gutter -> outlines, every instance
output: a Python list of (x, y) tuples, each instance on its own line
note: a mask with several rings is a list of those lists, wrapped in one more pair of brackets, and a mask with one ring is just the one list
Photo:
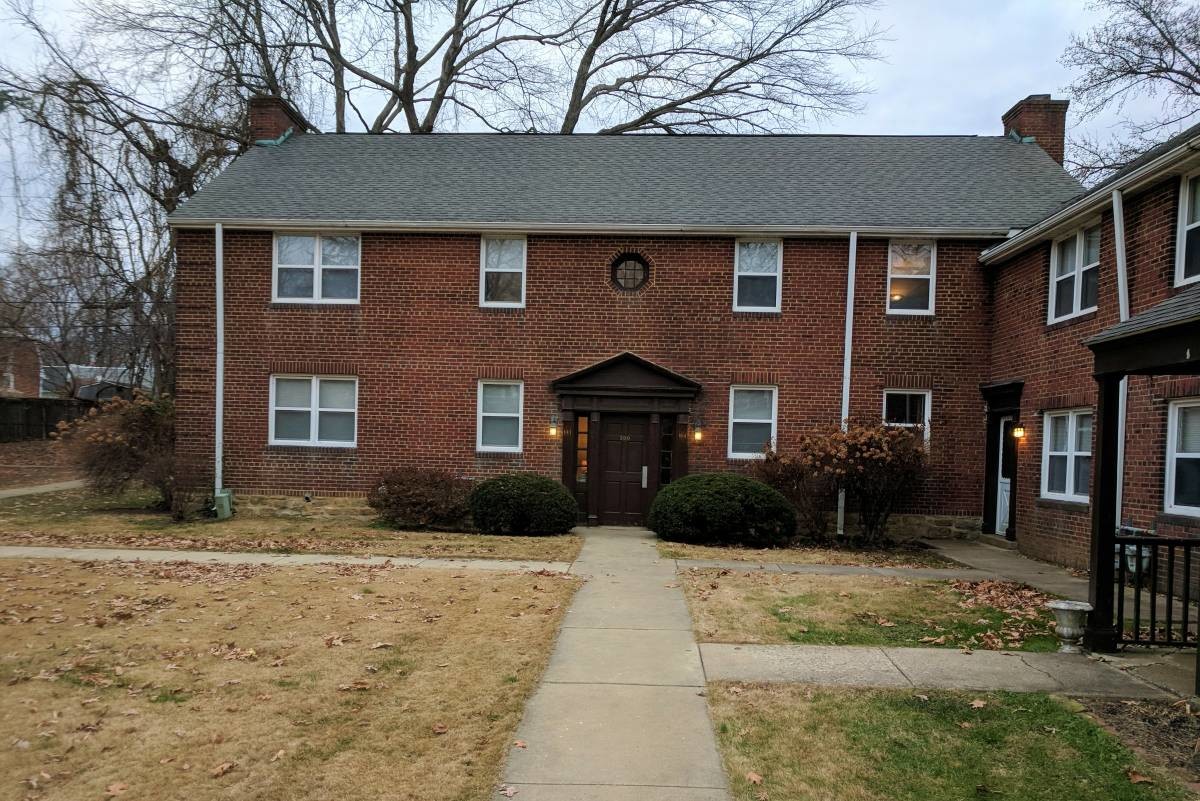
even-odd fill
[[(857, 241), (858, 235), (857, 231), (851, 231), (849, 238), (849, 249), (845, 315), (842, 382), (841, 395), (841, 426), (843, 431), (847, 430), (850, 413), (850, 398), (853, 345), (853, 330), (856, 274)], [(837, 533), (840, 539), (845, 533), (846, 492), (842, 489), (838, 495), (837, 518)]]
[(1046, 238), (1057, 228), (1066, 224), (1076, 218), (1096, 213), (1109, 205), (1113, 193), (1131, 191), (1155, 179), (1178, 162), (1200, 152), (1200, 135), (1197, 135), (1100, 189), (1088, 192), (1055, 213), (1021, 232), (983, 252), (978, 260), (985, 265), (1016, 254), (1025, 248)]
[[(1111, 194), (1114, 225), (1114, 240), (1115, 248), (1120, 322), (1126, 322), (1130, 316), (1130, 305), (1125, 226), (1123, 204), (1123, 195), (1121, 189), (1114, 189)], [(1121, 379), (1118, 398), (1117, 441), (1117, 480), (1114, 500), (1117, 524), (1121, 526), (1123, 507), (1123, 488), (1125, 468), (1127, 403), (1129, 377), (1126, 375)]]
[(215, 217), (168, 219), (169, 226), (176, 229), (199, 228), (207, 229), (219, 224), (229, 229), (261, 230), (265, 229), (310, 231), (321, 229), (369, 231), (440, 232), (495, 232), (595, 234), (613, 233), (626, 234), (749, 236), (757, 235), (846, 237), (854, 233), (872, 237), (913, 236), (949, 239), (953, 238), (1002, 239), (1010, 235), (1010, 227), (957, 228), (939, 227), (890, 227), (775, 225), (684, 225), (617, 223), (559, 223), (508, 221), (427, 221), (263, 218), (259, 219)]

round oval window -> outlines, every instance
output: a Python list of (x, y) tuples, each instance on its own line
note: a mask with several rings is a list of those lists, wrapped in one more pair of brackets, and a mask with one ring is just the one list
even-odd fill
[(624, 291), (634, 291), (639, 289), (648, 281), (649, 267), (646, 261), (636, 254), (622, 254), (612, 264), (612, 281), (615, 287)]

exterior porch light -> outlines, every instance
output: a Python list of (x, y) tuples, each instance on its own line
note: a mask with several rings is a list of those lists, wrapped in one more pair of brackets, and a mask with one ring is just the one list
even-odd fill
[(1012, 437), (1017, 440), (1021, 440), (1025, 438), (1026, 434), (1026, 428), (1022, 425), (1017, 425), (1012, 428), (1011, 433)]
[(550, 437), (558, 437), (559, 415), (556, 413), (551, 413), (548, 432)]
[(702, 441), (703, 437), (703, 422), (701, 419), (697, 418), (693, 424), (692, 429), (693, 440), (698, 443)]

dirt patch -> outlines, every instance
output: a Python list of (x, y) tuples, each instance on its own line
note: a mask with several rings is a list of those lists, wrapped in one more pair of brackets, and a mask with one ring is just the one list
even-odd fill
[(349, 797), (444, 800), (487, 797), (493, 789), (524, 705), (545, 666), (557, 627), (579, 581), (561, 574), (462, 572), (336, 566), (281, 568), (242, 565), (113, 563), (76, 564), (54, 559), (0, 562), (0, 772), (4, 797), (41, 801), (248, 798), (279, 801)]
[(66, 450), (57, 443), (50, 440), (34, 440), (28, 441), (0, 443), (0, 490), (26, 486), (35, 486), (79, 479), (76, 469), (70, 462)]
[(1173, 702), (1158, 700), (1113, 700), (1080, 699), (1090, 712), (1127, 744), (1141, 753), (1152, 763), (1171, 768), (1191, 783), (1200, 783), (1200, 756), (1196, 753), (1200, 742), (1200, 711), (1192, 707), (1185, 701)]

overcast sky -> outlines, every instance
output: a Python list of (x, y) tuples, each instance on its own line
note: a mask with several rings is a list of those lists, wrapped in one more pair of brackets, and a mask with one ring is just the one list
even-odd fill
[[(1073, 77), (1058, 61), (1072, 33), (1082, 33), (1097, 21), (1087, 0), (883, 0), (873, 14), (889, 38), (881, 46), (883, 60), (862, 66), (862, 76), (873, 88), (862, 114), (833, 119), (815, 126), (813, 130), (832, 133), (919, 134), (1001, 134), (1000, 115), (1016, 101), (1030, 94), (1050, 93), (1059, 98)], [(0, 242), (12, 233), (11, 160), (6, 152), (0, 155)], [(1105, 138), (1118, 120), (1114, 113), (1082, 123), (1072, 117), (1073, 130)], [(1152, 116), (1157, 107), (1152, 101), (1128, 106), (1125, 113), (1137, 119)], [(29, 44), (11, 31), (2, 32), (9, 54), (24, 52)], [(72, 0), (43, 0), (47, 7), (61, 12), (58, 20), (67, 21)]]

